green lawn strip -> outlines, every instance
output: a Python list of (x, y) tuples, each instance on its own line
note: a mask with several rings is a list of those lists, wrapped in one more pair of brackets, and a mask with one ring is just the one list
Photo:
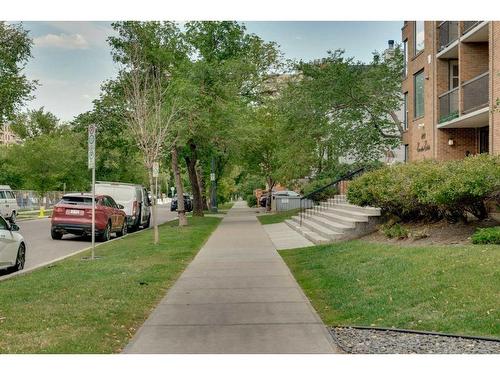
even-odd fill
[(257, 217), (261, 224), (265, 225), (269, 224), (280, 223), (292, 217), (297, 215), (299, 211), (299, 209), (294, 209), (290, 210), (281, 212), (265, 214), (257, 216)]
[(94, 261), (81, 260), (84, 253), (60, 262), (51, 267), (38, 270), (26, 275), (0, 282), (0, 353), (113, 353), (121, 350), (196, 254), (219, 223), (220, 218), (189, 218), (189, 227), (178, 228), (176, 220), (160, 226), (160, 246), (152, 245), (152, 232), (149, 230), (130, 235), (123, 239), (96, 247), (96, 255), (103, 257)]
[(488, 245), (406, 247), (357, 241), (350, 241), (340, 243), (279, 252), (325, 323), (330, 326), (343, 325), (381, 326), (469, 335), (487, 336), (500, 338), (500, 245)]

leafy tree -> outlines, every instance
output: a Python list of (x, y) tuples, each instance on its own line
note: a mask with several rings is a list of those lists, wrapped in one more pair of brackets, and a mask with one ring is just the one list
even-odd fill
[(337, 165), (341, 157), (357, 161), (373, 160), (380, 157), (385, 151), (399, 145), (402, 133), (401, 124), (395, 113), (401, 106), (400, 81), (403, 59), (399, 49), (395, 49), (393, 54), (383, 58), (377, 53), (370, 64), (363, 64), (345, 56), (343, 51), (329, 52), (327, 57), (321, 60), (307, 63), (301, 62), (296, 65), (296, 79), (291, 81), (281, 98), (282, 109), (287, 118), (287, 131), (291, 134), (290, 141), (298, 148), (302, 145), (303, 157), (314, 173), (319, 173), (325, 168), (325, 164)]
[[(229, 163), (230, 156), (238, 147), (238, 136), (235, 132), (241, 119), (241, 114), (249, 103), (258, 100), (258, 88), (270, 70), (279, 66), (280, 54), (275, 43), (266, 43), (256, 35), (247, 33), (245, 26), (236, 22), (225, 21), (221, 22), (205, 21), (186, 23), (186, 39), (195, 58), (189, 68), (189, 79), (193, 99), (188, 123), (184, 153), (194, 197), (194, 214), (202, 215), (204, 190), (199, 188), (208, 178), (212, 157), (216, 162), (216, 184), (223, 175), (225, 166)], [(195, 168), (199, 159), (200, 168)]]
[(10, 125), (13, 132), (14, 132), (22, 139), (34, 138), (44, 134), (50, 134), (56, 131), (59, 126), (59, 120), (55, 115), (50, 112), (45, 112), (43, 106), (37, 110), (29, 110), (24, 113), (17, 114), (14, 118)]
[[(119, 79), (122, 86), (127, 109), (127, 125), (138, 146), (143, 158), (144, 164), (148, 172), (151, 189), (154, 192), (152, 171), (154, 162), (159, 162), (164, 154), (164, 149), (171, 150), (172, 154), (172, 163), (178, 164), (178, 148), (177, 144), (178, 132), (174, 127), (180, 110), (176, 88), (177, 69), (187, 58), (187, 52), (177, 26), (174, 22), (130, 22), (113, 22), (113, 27), (118, 33), (118, 37), (109, 37), (114, 60), (123, 64)], [(178, 200), (179, 225), (186, 225), (187, 221), (185, 217), (183, 199)], [(177, 169), (178, 165), (173, 165), (178, 195), (182, 198), (183, 188)], [(153, 206), (154, 243), (158, 243), (159, 239), (156, 215), (156, 201)]]
[(23, 102), (31, 98), (30, 94), (36, 86), (36, 81), (29, 81), (23, 73), (26, 64), (31, 55), (32, 42), (28, 35), (27, 31), (23, 29), (21, 24), (8, 24), (4, 22), (0, 22), (0, 124), (12, 118)]
[(86, 153), (84, 149), (80, 147), (78, 142), (67, 141), (75, 138), (74, 134), (66, 130), (65, 131), (49, 134), (44, 134), (35, 138), (29, 139), (21, 145), (15, 145), (10, 148), (9, 153), (9, 159), (15, 161), (16, 168), (23, 177), (23, 188), (36, 191), (42, 198), (48, 191), (59, 190), (65, 182), (68, 190), (89, 190), (89, 176), (86, 164)]
[(81, 134), (82, 147), (87, 148), (87, 133), (89, 124), (95, 124), (97, 128), (96, 155), (96, 177), (100, 180), (137, 183), (147, 185), (148, 181), (147, 171), (143, 168), (143, 162), (134, 138), (126, 125), (127, 110), (123, 92), (118, 82), (110, 81), (103, 84), (100, 98), (93, 101), (93, 109), (76, 117), (72, 124), (74, 131)]

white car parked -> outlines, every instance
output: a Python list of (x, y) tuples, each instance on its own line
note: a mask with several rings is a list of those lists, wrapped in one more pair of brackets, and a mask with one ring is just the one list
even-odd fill
[(23, 238), (21, 234), (17, 233), (19, 231), (19, 227), (15, 223), (10, 224), (0, 215), (0, 270), (10, 269), (8, 270), (18, 271), (24, 268), (26, 253), (26, 246)]
[(19, 207), (17, 203), (16, 197), (10, 186), (6, 185), (0, 185), (0, 215), (12, 222), (15, 222), (16, 216), (19, 210)]

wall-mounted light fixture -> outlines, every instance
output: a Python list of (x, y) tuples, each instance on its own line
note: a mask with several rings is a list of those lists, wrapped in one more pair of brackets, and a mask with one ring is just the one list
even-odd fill
[(420, 123), (417, 125), (419, 129), (421, 129), (425, 127), (425, 124), (424, 123)]
[(448, 145), (451, 146), (455, 145), (454, 144), (454, 141), (451, 137), (448, 141)]

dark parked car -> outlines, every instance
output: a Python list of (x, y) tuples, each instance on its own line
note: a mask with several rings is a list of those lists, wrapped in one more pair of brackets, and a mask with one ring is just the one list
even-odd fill
[[(191, 197), (190, 198), (189, 194), (184, 194), (184, 208), (186, 212), (191, 212), (193, 208), (193, 205)], [(173, 211), (177, 211), (178, 202), (178, 198), (176, 194), (172, 199), (171, 204), (170, 210)]]

